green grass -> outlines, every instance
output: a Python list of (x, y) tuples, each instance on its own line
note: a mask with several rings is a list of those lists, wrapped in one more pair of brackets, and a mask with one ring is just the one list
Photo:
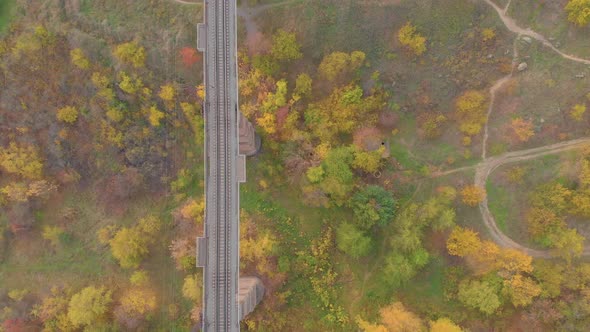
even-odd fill
[(401, 144), (396, 144), (392, 144), (390, 149), (392, 157), (396, 159), (398, 163), (400, 163), (405, 170), (419, 171), (422, 166), (422, 164), (411, 155), (410, 151), (406, 147)]
[(495, 185), (491, 181), (487, 181), (486, 186), (488, 201), (489, 208), (497, 224), (501, 231), (506, 232), (507, 227), (506, 223), (509, 215), (509, 209), (511, 205), (509, 193), (505, 189)]
[(13, 11), (16, 1), (17, 0), (0, 0), (0, 33), (4, 32), (8, 26), (12, 17)]

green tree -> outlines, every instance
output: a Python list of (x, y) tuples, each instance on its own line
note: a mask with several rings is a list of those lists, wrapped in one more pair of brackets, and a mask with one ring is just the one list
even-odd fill
[(354, 225), (349, 223), (344, 222), (339, 225), (336, 231), (336, 242), (338, 248), (353, 258), (357, 258), (365, 256), (369, 253), (373, 246), (372, 239)]
[(430, 258), (428, 253), (424, 248), (420, 248), (409, 254), (403, 254), (397, 251), (392, 251), (385, 259), (385, 263), (383, 269), (384, 282), (392, 287), (397, 288), (403, 285), (417, 274), (419, 270), (427, 264)]
[(458, 297), (461, 302), (467, 306), (478, 310), (488, 315), (494, 314), (501, 305), (501, 301), (498, 295), (498, 291), (491, 283), (484, 281), (470, 280), (472, 281), (463, 281), (459, 287)]
[(313, 80), (312, 79), (308, 74), (304, 73), (300, 74), (299, 74), (296, 80), (295, 84), (295, 88), (293, 92), (293, 98), (297, 100), (304, 97), (308, 96), (311, 93), (312, 89), (312, 84)]
[(100, 287), (88, 286), (78, 293), (72, 296), (68, 306), (68, 318), (76, 327), (93, 325), (99, 321), (108, 311), (112, 301), (111, 292), (104, 287)]
[(565, 8), (568, 13), (568, 21), (572, 22), (580, 27), (586, 26), (590, 21), (590, 0), (570, 0)]
[(271, 54), (276, 60), (283, 61), (288, 61), (293, 60), (300, 59), (303, 55), (300, 50), (300, 46), (297, 41), (295, 33), (289, 33), (284, 30), (280, 29), (273, 35), (272, 40)]
[(379, 186), (368, 186), (356, 193), (351, 200), (351, 206), (354, 212), (355, 218), (355, 222), (359, 228), (366, 230), (369, 229), (375, 225), (384, 226), (391, 222), (395, 215), (396, 207), (396, 203), (391, 193)]
[(322, 166), (325, 173), (323, 180), (319, 184), (322, 190), (329, 195), (337, 205), (342, 205), (345, 201), (352, 190), (353, 189), (354, 181), (351, 165), (353, 158), (353, 151), (351, 147), (339, 147), (328, 152)]

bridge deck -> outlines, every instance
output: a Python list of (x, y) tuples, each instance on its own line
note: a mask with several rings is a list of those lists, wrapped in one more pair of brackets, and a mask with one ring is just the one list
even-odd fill
[(236, 0), (205, 0), (205, 27), (206, 43), (198, 45), (205, 48), (205, 78), (206, 176), (206, 204), (205, 221), (206, 255), (204, 270), (204, 308), (203, 327), (205, 331), (239, 331), (239, 316), (237, 302), (239, 271), (239, 202), (238, 180), (236, 170), (238, 153), (237, 93)]

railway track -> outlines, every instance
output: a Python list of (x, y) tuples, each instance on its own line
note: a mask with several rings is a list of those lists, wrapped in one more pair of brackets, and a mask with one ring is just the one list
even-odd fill
[(237, 146), (237, 82), (236, 71), (231, 69), (237, 66), (235, 54), (235, 0), (205, 0), (205, 7), (207, 38), (205, 61), (205, 72), (206, 100), (205, 104), (207, 157), (206, 162), (206, 215), (205, 236), (207, 240), (207, 248), (204, 284), (204, 306), (203, 329), (207, 331), (239, 331), (239, 323), (237, 303), (237, 285), (239, 276), (238, 239), (239, 233), (237, 180), (235, 166), (238, 151)]

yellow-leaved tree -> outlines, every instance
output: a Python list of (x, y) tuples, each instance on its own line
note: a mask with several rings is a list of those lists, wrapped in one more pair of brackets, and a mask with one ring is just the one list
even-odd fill
[(417, 32), (417, 28), (410, 22), (407, 22), (398, 32), (397, 36), (400, 43), (414, 54), (414, 55), (419, 56), (423, 54), (426, 50), (426, 38)]
[(462, 332), (463, 330), (457, 325), (447, 318), (439, 318), (438, 320), (430, 322), (430, 332)]
[(461, 191), (462, 202), (470, 206), (475, 206), (477, 205), (484, 200), (486, 194), (484, 189), (476, 186), (474, 185), (468, 185), (470, 186), (465, 186)]
[(145, 63), (146, 57), (145, 49), (141, 46), (135, 41), (119, 44), (113, 52), (114, 56), (124, 63), (130, 64), (136, 68), (140, 68), (144, 67)]
[(104, 287), (98, 287), (90, 286), (85, 288), (78, 293), (72, 296), (69, 302), (67, 315), (72, 324), (77, 327), (87, 326), (91, 326), (98, 322), (108, 311), (112, 301), (111, 292)]
[(43, 175), (43, 163), (37, 149), (31, 145), (18, 145), (12, 141), (7, 148), (0, 147), (0, 165), (6, 172), (17, 175), (27, 179), (40, 179)]
[(71, 106), (65, 106), (67, 107), (60, 108), (57, 112), (57, 119), (60, 121), (70, 124), (75, 123), (78, 118), (78, 111), (75, 107)]
[(590, 0), (570, 0), (565, 8), (568, 13), (568, 21), (572, 22), (580, 27), (584, 27), (590, 23)]
[(456, 116), (459, 122), (459, 130), (468, 136), (473, 136), (479, 134), (486, 121), (486, 117), (487, 97), (481, 92), (473, 90), (470, 90), (465, 92), (460, 96), (457, 99), (455, 103), (456, 112)]

